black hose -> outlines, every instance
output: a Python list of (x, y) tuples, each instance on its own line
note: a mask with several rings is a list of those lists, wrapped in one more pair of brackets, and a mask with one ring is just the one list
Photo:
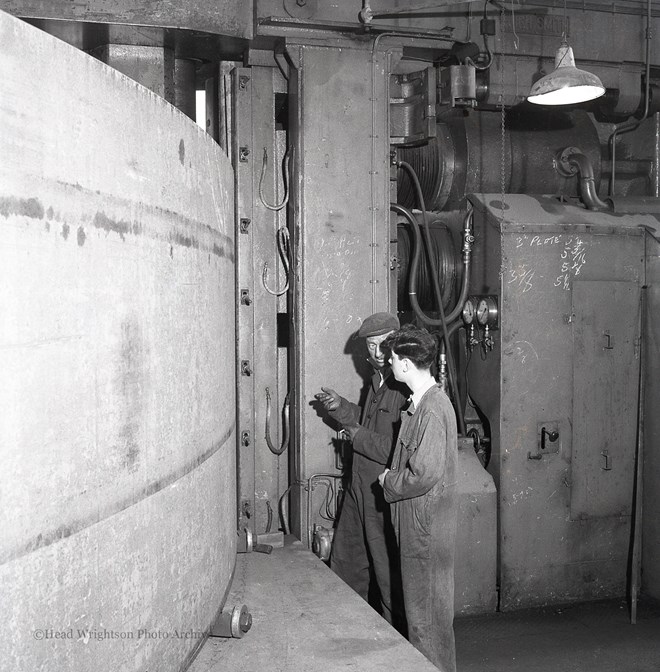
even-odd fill
[(432, 253), (432, 244), (430, 231), (428, 223), (424, 197), (418, 177), (412, 166), (408, 163), (404, 161), (399, 161), (397, 165), (401, 167), (408, 172), (414, 187), (421, 212), (422, 212), (422, 221), (429, 265), (431, 272), (432, 284), (440, 315), (440, 322), (432, 320), (425, 315), (420, 315), (420, 319), (429, 324), (437, 326), (443, 326), (443, 331), (446, 331), (445, 317), (436, 259)]
[(269, 500), (266, 501), (267, 513), (267, 523), (265, 533), (267, 534), (271, 532), (272, 525), (273, 519), (273, 512), (272, 507)]
[(432, 322), (436, 324), (440, 322), (427, 317), (423, 312), (419, 304), (417, 297), (417, 280), (421, 243), (421, 235), (419, 230), (419, 226), (413, 214), (405, 207), (395, 203), (390, 203), (390, 210), (404, 217), (411, 226), (414, 232), (412, 250), (413, 248), (413, 256), (409, 271), (409, 288), (408, 292), (412, 308), (415, 313), (420, 319), (428, 324)]
[[(465, 326), (461, 320), (457, 320), (450, 325), (448, 329), (448, 337), (451, 338), (456, 332), (459, 329)], [(448, 344), (445, 344), (445, 347), (448, 347)], [(443, 341), (444, 343), (444, 338)]]
[(435, 257), (432, 253), (431, 238), (427, 217), (422, 189), (418, 177), (410, 164), (402, 160), (397, 164), (405, 169), (409, 174), (413, 183), (422, 214), (426, 241), (429, 264), (433, 281), (433, 288), (435, 292), (436, 300), (439, 306), (440, 321), (429, 317), (420, 309), (418, 316), (424, 323), (433, 326), (442, 326), (453, 322), (460, 314), (464, 303), (467, 297), (470, 268), (470, 246), (474, 239), (469, 232), (469, 224), (472, 218), (472, 209), (468, 206), (464, 222), (463, 232), (464, 236), (463, 279), (459, 298), (449, 315), (444, 315), (444, 309), (439, 282), (439, 276)]
[(442, 300), (442, 294), (440, 289), (439, 276), (435, 258), (432, 252), (431, 236), (427, 219), (425, 200), (418, 177), (412, 166), (404, 161), (399, 161), (398, 165), (408, 172), (415, 188), (422, 215), (428, 255), (432, 276), (434, 289), (443, 332), (447, 345), (447, 367), (450, 384), (454, 393), (456, 404), (456, 411), (459, 431), (463, 436), (465, 432), (465, 424), (460, 404), (456, 370), (454, 359), (449, 346), (448, 330)]
[(288, 512), (287, 497), (293, 485), (289, 485), (281, 496), (279, 500), (278, 506), (283, 530), (285, 535), (289, 535), (290, 531), (288, 521)]
[[(409, 288), (409, 298), (414, 312), (422, 321), (436, 325), (440, 322), (443, 327), (443, 337), (446, 343), (447, 367), (451, 388), (455, 393), (457, 421), (459, 427), (459, 431), (463, 436), (465, 432), (465, 422), (460, 407), (459, 394), (456, 379), (456, 373), (452, 356), (450, 351), (449, 338), (454, 330), (448, 329), (445, 321), (441, 298), (440, 299), (441, 320), (437, 321), (427, 317), (420, 308), (417, 298), (417, 274), (421, 244), (421, 236), (418, 224), (415, 217), (407, 208), (395, 203), (390, 203), (390, 209), (394, 212), (403, 216), (412, 227), (414, 232), (413, 243), (413, 259), (410, 267)], [(439, 285), (436, 294), (436, 300), (439, 294)], [(437, 285), (437, 276), (434, 272), (435, 279)]]

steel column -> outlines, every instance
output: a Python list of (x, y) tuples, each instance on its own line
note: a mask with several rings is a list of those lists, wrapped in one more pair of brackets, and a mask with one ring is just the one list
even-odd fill
[[(296, 140), (297, 174), (294, 206), (295, 274), (297, 283), (292, 297), (295, 398), (292, 402), (296, 420), (297, 468), (294, 478), (303, 480), (318, 472), (335, 472), (336, 431), (320, 417), (313, 405), (313, 396), (322, 385), (331, 387), (351, 400), (358, 401), (364, 378), (369, 375), (362, 343), (353, 337), (364, 317), (376, 311), (390, 309), (390, 262), (388, 85), (389, 55), (362, 43), (345, 41), (336, 46), (288, 45), (288, 54), (295, 67), (290, 82), (292, 131)], [(315, 521), (329, 526), (314, 513), (308, 521), (306, 491), (299, 490), (292, 505), (293, 529), (306, 542)], [(314, 494), (312, 512), (318, 512), (325, 492), (319, 487)]]
[[(282, 77), (276, 69), (267, 67), (238, 68), (233, 71), (234, 113), (234, 161), (236, 176), (237, 221), (236, 226), (237, 253), (236, 276), (237, 367), (238, 389), (237, 407), (239, 452), (239, 526), (248, 528), (255, 534), (264, 533), (272, 523), (272, 531), (277, 530), (277, 513), (280, 491), (286, 487), (288, 451), (277, 457), (269, 450), (266, 438), (266, 425), (269, 424), (268, 439), (274, 447), (281, 447), (282, 404), (286, 393), (286, 347), (278, 349), (278, 312), (286, 309), (286, 292), (279, 297), (269, 293), (285, 286), (286, 278), (277, 272), (281, 265), (277, 247), (277, 229), (286, 226), (286, 208), (274, 210), (265, 207), (283, 201), (282, 161), (286, 146), (285, 131), (275, 132), (275, 85), (281, 86)], [(264, 150), (267, 154), (267, 162), (264, 170)], [(264, 264), (268, 267), (264, 283)]]
[(236, 345), (237, 405), (236, 413), (237, 423), (238, 456), (237, 465), (239, 508), (238, 515), (239, 529), (246, 527), (255, 534), (255, 443), (254, 382), (254, 304), (241, 301), (241, 291), (247, 291), (254, 297), (253, 221), (253, 173), (254, 151), (252, 144), (252, 83), (250, 69), (237, 67), (232, 73), (234, 109), (233, 155), (235, 178), (236, 228), (236, 286), (237, 290), (236, 317), (237, 338)]

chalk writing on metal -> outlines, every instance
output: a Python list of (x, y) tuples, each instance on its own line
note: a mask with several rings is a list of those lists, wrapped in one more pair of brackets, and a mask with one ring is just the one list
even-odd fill
[(570, 283), (571, 279), (579, 276), (586, 261), (586, 247), (584, 241), (578, 237), (570, 237), (566, 242), (560, 256), (561, 260), (561, 273), (556, 279), (554, 283), (554, 287), (561, 287), (566, 290), (570, 290)]
[(540, 235), (535, 235), (531, 237), (524, 235), (516, 237), (516, 249), (524, 246), (535, 247), (539, 247), (549, 245), (557, 245), (561, 243), (562, 235), (552, 235), (548, 236)]
[(516, 283), (522, 289), (522, 293), (525, 293), (532, 289), (532, 283), (535, 273), (535, 269), (531, 269), (524, 263), (517, 267), (509, 270), (509, 275), (508, 284)]

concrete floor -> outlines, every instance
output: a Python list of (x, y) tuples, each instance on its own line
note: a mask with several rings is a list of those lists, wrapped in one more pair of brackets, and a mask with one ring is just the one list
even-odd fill
[[(363, 672), (437, 672), (436, 668), (299, 542), (290, 540), (283, 548), (276, 549), (269, 555), (259, 553), (239, 554), (230, 591), (225, 608), (247, 605), (253, 618), (252, 629), (241, 639), (210, 638), (201, 649), (188, 672), (254, 672), (262, 669), (271, 672), (338, 672), (348, 670)], [(639, 601), (636, 625), (631, 625), (626, 601), (613, 600), (478, 616), (457, 618), (455, 622), (458, 672), (660, 672), (660, 604), (646, 600)]]
[(613, 600), (517, 611), (486, 616), (464, 617), (455, 619), (458, 672), (660, 672), (660, 603), (643, 599), (638, 602), (636, 625), (631, 625), (628, 606), (625, 600)]
[(240, 639), (209, 638), (189, 668), (189, 672), (296, 672), (382, 672), (389, 669), (398, 672), (438, 672), (436, 668), (321, 561), (298, 541), (288, 541), (283, 548), (275, 548), (270, 555), (255, 552), (238, 555), (233, 580), (224, 610), (245, 604), (252, 615), (253, 625), (249, 632)]

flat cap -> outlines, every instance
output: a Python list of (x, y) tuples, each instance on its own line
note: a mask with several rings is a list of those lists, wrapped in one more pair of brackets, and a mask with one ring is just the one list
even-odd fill
[(363, 337), (378, 336), (400, 328), (399, 320), (396, 316), (386, 312), (380, 312), (367, 317), (363, 322), (358, 332), (358, 337)]

